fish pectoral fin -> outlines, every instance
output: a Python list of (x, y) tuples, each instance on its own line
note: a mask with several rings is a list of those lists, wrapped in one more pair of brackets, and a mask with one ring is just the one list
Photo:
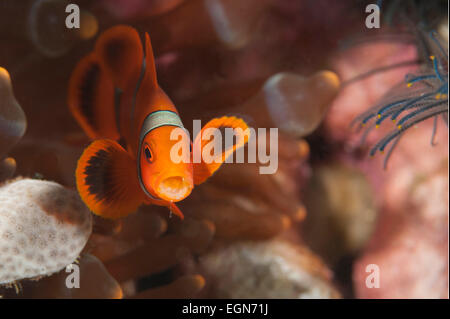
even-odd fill
[(92, 212), (97, 215), (107, 218), (113, 219), (123, 217), (137, 210), (137, 209), (145, 199), (145, 195), (140, 188), (137, 175), (136, 164), (133, 158), (116, 142), (112, 140), (103, 139), (94, 141), (86, 148), (78, 161), (76, 172), (76, 178), (77, 188), (82, 199)]
[[(202, 183), (216, 172), (219, 167), (223, 164), (228, 157), (233, 155), (236, 150), (242, 147), (248, 142), (250, 135), (247, 124), (241, 118), (223, 116), (225, 117), (215, 118), (210, 121), (204, 126), (199, 134), (195, 137), (193, 145), (193, 151), (198, 152), (201, 156), (201, 163), (196, 163), (194, 157), (193, 162), (193, 167), (194, 183), (197, 185)], [(236, 137), (232, 145), (228, 145), (222, 146), (222, 139), (224, 139), (224, 132), (226, 128), (232, 129)], [(220, 141), (216, 141), (214, 131), (209, 129), (217, 129), (221, 131), (221, 137)], [(220, 154), (215, 154), (214, 144), (220, 142), (221, 144), (216, 148), (220, 150)], [(214, 154), (210, 154), (212, 150)]]

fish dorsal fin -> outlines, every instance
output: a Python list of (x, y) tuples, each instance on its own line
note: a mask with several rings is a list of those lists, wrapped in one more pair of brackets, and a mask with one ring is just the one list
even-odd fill
[(156, 71), (153, 49), (151, 43), (150, 37), (148, 33), (145, 33), (145, 49), (146, 71), (146, 76), (149, 83), (150, 84), (154, 87), (158, 87)]
[(100, 36), (96, 43), (95, 52), (107, 73), (112, 77), (114, 86), (124, 91), (130, 83), (135, 83), (135, 80), (130, 82), (131, 79), (138, 79), (141, 70), (144, 54), (141, 40), (137, 31), (131, 27), (123, 25), (118, 25), (107, 30)]

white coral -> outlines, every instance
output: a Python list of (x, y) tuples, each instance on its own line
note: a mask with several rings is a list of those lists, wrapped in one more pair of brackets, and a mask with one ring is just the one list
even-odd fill
[(52, 274), (62, 269), (75, 261), (87, 242), (92, 230), (92, 218), (91, 214), (81, 201), (76, 193), (54, 182), (29, 179), (20, 179), (0, 187), (0, 284), (11, 283), (18, 280)]

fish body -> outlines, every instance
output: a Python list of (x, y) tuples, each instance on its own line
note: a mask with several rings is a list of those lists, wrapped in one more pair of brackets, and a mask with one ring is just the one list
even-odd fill
[[(120, 218), (133, 212), (142, 204), (155, 204), (169, 207), (178, 217), (183, 218), (183, 214), (174, 203), (188, 197), (194, 187), (209, 178), (234, 151), (247, 143), (249, 135), (238, 136), (234, 145), (220, 155), (220, 160), (208, 164), (202, 160), (196, 164), (192, 159), (192, 148), (197, 146), (201, 150), (205, 144), (201, 137), (205, 128), (240, 128), (242, 133), (249, 129), (243, 120), (233, 117), (216, 118), (207, 123), (192, 144), (189, 133), (185, 130), (178, 111), (168, 96), (158, 85), (151, 41), (147, 32), (142, 42), (137, 31), (131, 27), (119, 25), (106, 30), (97, 41), (94, 50), (79, 62), (72, 74), (69, 85), (68, 105), (74, 117), (88, 136), (94, 141), (85, 149), (77, 164), (76, 175), (77, 188), (83, 201), (94, 213), (107, 218)], [(173, 161), (173, 150), (177, 147), (188, 151), (182, 161)], [(175, 128), (179, 138), (171, 138)]]

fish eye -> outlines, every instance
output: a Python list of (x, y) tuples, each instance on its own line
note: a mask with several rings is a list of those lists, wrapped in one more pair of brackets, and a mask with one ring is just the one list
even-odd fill
[(150, 163), (152, 163), (153, 159), (152, 153), (148, 145), (146, 144), (144, 147), (144, 152), (146, 160)]

